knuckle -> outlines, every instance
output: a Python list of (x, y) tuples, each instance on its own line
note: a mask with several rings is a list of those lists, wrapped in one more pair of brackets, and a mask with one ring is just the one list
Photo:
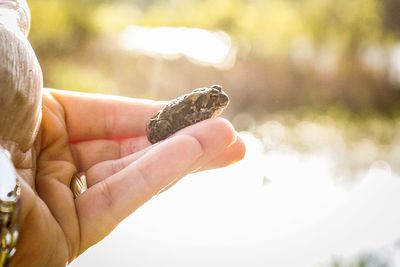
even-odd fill
[(111, 171), (112, 175), (117, 173), (127, 167), (126, 166), (126, 165), (124, 161), (122, 160), (124, 159), (118, 159), (116, 160), (112, 160), (110, 168), (111, 168)]
[(158, 192), (157, 188), (150, 181), (148, 176), (141, 168), (138, 164), (136, 164), (137, 176), (137, 181), (138, 185), (140, 182), (141, 186), (141, 192), (142, 192), (139, 197), (141, 203), (145, 203), (147, 201), (154, 195)]
[(106, 102), (108, 101), (104, 100), (104, 112), (103, 116), (104, 120), (104, 132), (105, 136), (111, 136), (114, 129), (115, 129), (116, 123), (116, 107), (113, 105)]
[(113, 209), (114, 211), (114, 206), (115, 200), (111, 191), (109, 184), (106, 182), (102, 182), (100, 185), (100, 189), (101, 199), (102, 199), (105, 206), (105, 209), (109, 210), (110, 212), (106, 213), (110, 216), (111, 220), (115, 223), (118, 223), (119, 221), (117, 217), (114, 214)]

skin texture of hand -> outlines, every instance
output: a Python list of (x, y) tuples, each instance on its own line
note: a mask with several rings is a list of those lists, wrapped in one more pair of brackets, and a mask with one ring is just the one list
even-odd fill
[[(158, 193), (191, 172), (226, 166), (239, 160), (244, 156), (245, 150), (244, 144), (229, 122), (220, 118), (210, 119), (183, 129), (162, 142), (152, 145), (148, 142), (145, 132), (145, 123), (163, 106), (162, 102), (149, 101), (107, 96), (75, 93), (52, 90), (45, 90), (43, 96), (42, 123), (28, 169), (21, 160), (21, 166), (15, 166), (23, 179), (21, 183), (22, 192), (20, 220), (20, 237), (17, 247), (17, 252), (11, 261), (9, 266), (46, 266), (53, 267), (64, 266), (107, 235), (125, 218)], [(78, 171), (86, 171), (89, 190), (75, 199), (70, 189), (71, 176)]]

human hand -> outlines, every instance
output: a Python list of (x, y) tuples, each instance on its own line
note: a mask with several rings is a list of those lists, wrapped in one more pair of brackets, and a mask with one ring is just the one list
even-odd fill
[[(145, 132), (145, 123), (163, 106), (161, 102), (66, 92), (53, 90), (46, 90), (43, 95), (42, 122), (32, 155), (32, 163), (27, 171), (23, 159), (17, 170), (22, 179), (21, 190), (20, 234), (16, 253), (10, 262), (10, 266), (64, 266), (107, 235), (124, 219), (152, 197), (187, 174), (196, 171), (226, 166), (241, 159), (245, 152), (244, 144), (229, 122), (220, 118), (209, 119), (181, 130), (171, 137), (159, 143), (152, 145), (148, 142)], [(85, 171), (89, 189), (74, 200), (70, 187), (71, 177), (78, 171)]]

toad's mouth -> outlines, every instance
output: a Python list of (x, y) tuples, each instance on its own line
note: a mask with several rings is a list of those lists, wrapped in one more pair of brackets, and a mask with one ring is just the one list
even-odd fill
[(219, 102), (219, 107), (221, 107), (223, 109), (228, 105), (229, 101), (229, 97), (225, 94), (221, 94), (219, 97), (219, 99), (218, 104)]

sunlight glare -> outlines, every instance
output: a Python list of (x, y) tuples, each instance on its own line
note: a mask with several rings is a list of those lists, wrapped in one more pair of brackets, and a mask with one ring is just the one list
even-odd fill
[(201, 64), (210, 65), (221, 68), (230, 68), (234, 64), (236, 56), (236, 49), (232, 44), (231, 38), (226, 33), (221, 31), (217, 32), (213, 32), (198, 28), (170, 27), (164, 27), (150, 28), (132, 25), (123, 30), (121, 41), (122, 47), (129, 51), (146, 54), (150, 56), (169, 58), (176, 58), (180, 56), (184, 56)]
[(385, 69), (387, 65), (387, 54), (384, 48), (379, 45), (375, 44), (376, 45), (371, 45), (363, 49), (362, 53), (361, 54), (361, 59), (364, 66), (376, 72), (383, 72)]
[(390, 80), (394, 85), (399, 86), (400, 84), (400, 44), (398, 44), (392, 49), (391, 53), (390, 64), (389, 75)]

